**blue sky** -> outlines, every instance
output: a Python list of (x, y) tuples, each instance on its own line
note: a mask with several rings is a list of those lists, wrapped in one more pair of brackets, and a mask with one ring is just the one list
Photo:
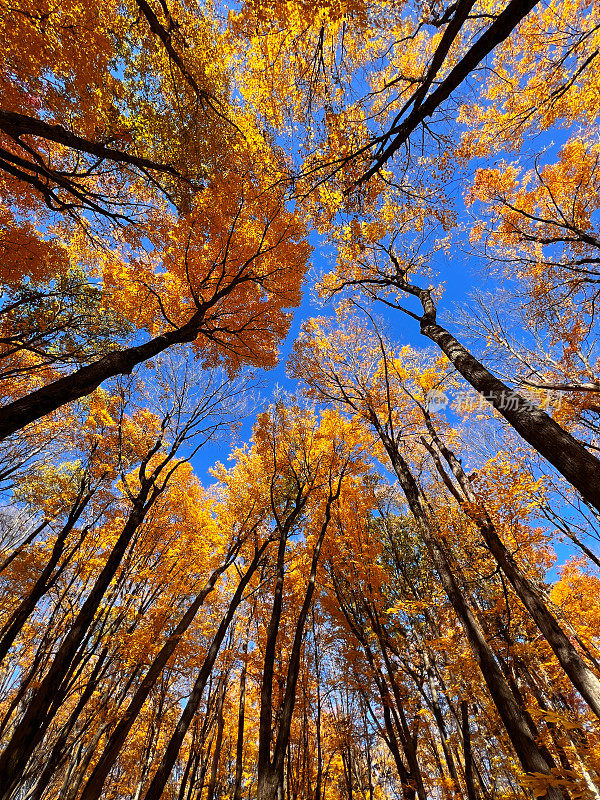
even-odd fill
[[(228, 457), (234, 446), (249, 442), (256, 414), (268, 405), (278, 389), (291, 394), (298, 391), (298, 384), (286, 375), (286, 363), (303, 322), (313, 316), (331, 313), (335, 303), (329, 302), (324, 305), (316, 299), (312, 290), (318, 276), (333, 269), (336, 255), (319, 234), (314, 232), (309, 236), (313, 248), (312, 261), (305, 284), (302, 304), (293, 312), (293, 318), (287, 338), (282, 344), (280, 360), (276, 367), (268, 371), (262, 370), (256, 373), (256, 402), (242, 425), (233, 437), (225, 437), (201, 450), (194, 459), (194, 468), (200, 479), (206, 484), (214, 482), (209, 470), (218, 461), (229, 464)], [(491, 291), (495, 288), (485, 276), (485, 263), (468, 253), (462, 234), (458, 234), (456, 246), (452, 249), (450, 258), (439, 254), (435, 266), (444, 285), (444, 293), (439, 305), (439, 319), (461, 339), (462, 334), (453, 322), (453, 310), (467, 303), (470, 293), (478, 288)], [(417, 349), (431, 349), (431, 343), (420, 335), (417, 323), (400, 312), (389, 310), (385, 306), (375, 304), (373, 311), (383, 323), (391, 340), (403, 344), (409, 344)], [(573, 547), (556, 541), (557, 565), (548, 576), (553, 579), (558, 576), (558, 568), (573, 552)], [(465, 219), (466, 213), (461, 188), (453, 196), (459, 212), (459, 218)], [(551, 158), (555, 154), (557, 147), (549, 142), (538, 141), (536, 145), (546, 147)], [(483, 435), (499, 424), (490, 419), (483, 422)]]

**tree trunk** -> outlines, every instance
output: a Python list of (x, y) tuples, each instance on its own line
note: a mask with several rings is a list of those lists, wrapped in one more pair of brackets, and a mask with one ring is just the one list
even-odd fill
[(468, 703), (465, 699), (461, 703), (461, 728), (463, 744), (465, 779), (467, 790), (467, 796), (468, 800), (478, 800), (473, 778), (473, 765), (471, 748)]
[(56, 698), (61, 683), (68, 672), (89, 627), (134, 535), (143, 521), (158, 492), (153, 492), (150, 498), (151, 484), (147, 481), (142, 487), (127, 521), (95, 583), (59, 649), (48, 671), (30, 701), (23, 717), (16, 727), (10, 740), (0, 756), (0, 798), (8, 800), (31, 755), (52, 721), (51, 708)]
[(246, 570), (230, 602), (226, 615), (222, 620), (211, 644), (195, 682), (188, 700), (165, 750), (163, 757), (146, 793), (145, 800), (160, 800), (177, 758), (186, 733), (200, 703), (204, 689), (218, 655), (221, 645), (236, 611), (243, 597), (243, 593), (259, 564), (261, 558), (269, 543), (268, 540), (257, 550), (250, 564)]
[(227, 686), (227, 672), (221, 677), (221, 685), (217, 705), (217, 730), (211, 768), (211, 772), (207, 789), (207, 800), (214, 800), (217, 782), (218, 770), (222, 748), (225, 720), (223, 712)]
[(246, 657), (247, 659), (249, 630), (248, 630), (243, 649), (243, 659), (242, 669), (240, 675), (238, 725), (236, 745), (236, 757), (235, 778), (233, 800), (242, 800), (243, 755), (244, 747), (245, 705), (245, 697), (247, 668)]
[(600, 681), (583, 660), (538, 592), (521, 571), (514, 559), (501, 540), (489, 515), (472, 488), (470, 480), (465, 474), (459, 461), (452, 451), (445, 447), (430, 424), (428, 427), (437, 445), (450, 467), (464, 493), (467, 502), (458, 500), (464, 512), (476, 525), (489, 549), (539, 629), (551, 647), (566, 674), (594, 713), (600, 718)]
[(584, 446), (543, 411), (534, 407), (495, 376), (480, 362), (447, 330), (437, 323), (437, 309), (430, 292), (408, 282), (394, 255), (389, 253), (397, 274), (385, 282), (419, 299), (424, 313), (419, 319), (421, 333), (437, 345), (467, 382), (488, 400), (519, 434), (527, 442), (556, 468), (581, 494), (593, 507), (600, 511), (600, 461), (588, 452)]
[(197, 338), (207, 309), (197, 310), (185, 325), (154, 338), (145, 343), (109, 353), (94, 363), (85, 366), (3, 407), (0, 422), (0, 441), (27, 425), (56, 410), (67, 403), (77, 400), (91, 393), (106, 380), (117, 375), (131, 373), (135, 366), (159, 354), (173, 345), (190, 342)]
[[(430, 522), (421, 501), (419, 489), (404, 459), (395, 445), (380, 427), (378, 420), (373, 420), (389, 456), (396, 474), (445, 591), (464, 630), (474, 656), (479, 665), (493, 701), (503, 722), (518, 758), (525, 772), (536, 772), (548, 775), (555, 765), (544, 758), (502, 673), (475, 617), (457, 583), (444, 551), (430, 528)], [(563, 800), (562, 791), (550, 786), (544, 796), (549, 800)]]
[(488, 400), (519, 434), (526, 441), (555, 467), (581, 494), (594, 508), (600, 511), (600, 461), (588, 452), (584, 446), (543, 411), (534, 407), (490, 372), (448, 331), (436, 323), (424, 320), (421, 325), (421, 333), (436, 343), (467, 382)]
[(111, 734), (97, 763), (84, 788), (80, 800), (97, 800), (100, 796), (106, 778), (122, 749), (129, 731), (137, 718), (149, 694), (174, 651), (208, 595), (211, 593), (218, 579), (231, 563), (227, 562), (213, 572), (206, 585), (193, 602), (156, 656), (116, 727)]
[(3, 627), (0, 643), (0, 663), (1, 663), (39, 601), (48, 590), (53, 579), (52, 574), (64, 551), (67, 538), (73, 529), (85, 508), (93, 496), (93, 492), (84, 493), (82, 486), (75, 503), (63, 527), (57, 536), (48, 562), (42, 571), (28, 595), (20, 604)]

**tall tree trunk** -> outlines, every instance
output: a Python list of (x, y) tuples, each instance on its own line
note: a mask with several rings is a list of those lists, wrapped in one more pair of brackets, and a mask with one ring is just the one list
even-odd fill
[(583, 660), (538, 592), (523, 573), (500, 538), (486, 509), (473, 490), (471, 483), (455, 454), (444, 445), (430, 423), (428, 427), (437, 446), (449, 465), (464, 494), (464, 501), (459, 495), (457, 498), (463, 511), (476, 525), (489, 549), (537, 626), (551, 647), (563, 669), (575, 687), (595, 714), (600, 718), (600, 681)]
[(437, 345), (467, 382), (487, 399), (518, 433), (526, 441), (555, 467), (581, 494), (593, 507), (600, 511), (600, 461), (586, 450), (584, 446), (543, 411), (534, 407), (495, 376), (480, 362), (447, 330), (437, 323), (437, 309), (429, 291), (408, 283), (399, 265), (395, 262), (398, 273), (389, 283), (418, 298), (423, 308), (423, 314), (420, 318), (421, 333)]
[(394, 676), (394, 671), (390, 659), (382, 629), (379, 621), (374, 614), (370, 614), (373, 624), (374, 631), (379, 643), (379, 648), (385, 663), (389, 684), (392, 688), (399, 723), (398, 727), (412, 780), (419, 800), (426, 800), (426, 793), (417, 756), (416, 746), (411, 735), (404, 710), (404, 706), (399, 688)]
[(473, 764), (471, 748), (471, 741), (469, 721), (469, 717), (468, 702), (464, 699), (461, 703), (461, 731), (462, 735), (464, 759), (465, 779), (467, 790), (467, 796), (468, 800), (478, 800), (477, 794), (473, 778)]
[(0, 663), (2, 662), (14, 642), (39, 601), (48, 590), (56, 576), (51, 576), (54, 570), (63, 554), (67, 539), (93, 495), (93, 492), (85, 491), (83, 483), (70, 513), (63, 527), (58, 534), (54, 543), (50, 557), (29, 593), (20, 603), (2, 629), (0, 641)]
[[(271, 713), (263, 715), (263, 696), (261, 692), (261, 723), (262, 739), (259, 743), (262, 747), (262, 760), (259, 759), (257, 800), (276, 800), (272, 789), (282, 784), (286, 752), (288, 747), (291, 724), (295, 705), (296, 691), (305, 626), (315, 589), (317, 567), (322, 546), (330, 522), (332, 505), (340, 496), (343, 474), (339, 478), (335, 492), (331, 489), (325, 508), (324, 519), (313, 552), (309, 576), (302, 605), (295, 628), (294, 637), (287, 670), (284, 696), (279, 718), (279, 723), (272, 760), (270, 756), (271, 732)], [(286, 535), (278, 551), (278, 567), (276, 587), (276, 597), (277, 605), (271, 619), (275, 623), (271, 632), (269, 658), (270, 664), (269, 671), (271, 687), (272, 682), (275, 648), (281, 613)], [(264, 693), (271, 701), (272, 689)], [(268, 718), (270, 728), (265, 727)]]
[[(422, 503), (418, 486), (396, 444), (385, 432), (377, 419), (373, 417), (373, 422), (389, 455), (393, 467), (445, 591), (464, 630), (474, 656), (479, 666), (493, 701), (503, 722), (524, 771), (549, 775), (554, 763), (544, 757), (537, 744), (518, 704), (499, 667), (479, 625), (456, 580), (444, 551), (430, 527), (431, 523)], [(554, 787), (549, 787), (545, 796), (549, 800), (563, 800), (562, 792)]]
[(259, 564), (263, 554), (269, 543), (268, 539), (261, 547), (257, 549), (252, 560), (241, 579), (231, 600), (225, 616), (222, 620), (210, 646), (195, 682), (190, 695), (173, 733), (168, 743), (162, 759), (145, 795), (145, 800), (160, 800), (177, 758), (186, 733), (200, 703), (204, 689), (209, 677), (230, 624), (239, 605), (242, 600), (244, 592)]
[(60, 684), (68, 673), (80, 645), (84, 639), (110, 583), (116, 573), (128, 546), (158, 494), (149, 481), (144, 481), (127, 521), (95, 583), (59, 649), (50, 667), (30, 701), (23, 717), (16, 727), (10, 740), (0, 756), (0, 799), (8, 800), (31, 755), (44, 735), (53, 718), (51, 710), (59, 691)]
[(333, 580), (334, 590), (341, 610), (356, 640), (362, 648), (372, 672), (380, 696), (386, 734), (383, 738), (394, 759), (405, 800), (413, 800), (416, 796), (416, 783), (411, 772), (403, 762), (400, 747), (401, 743), (408, 764), (410, 761), (406, 753), (404, 733), (395, 706), (398, 699), (393, 697), (386, 679), (376, 661), (375, 656), (367, 638), (352, 616), (350, 603), (346, 603), (342, 595), (339, 579), (333, 574)]
[(272, 724), (273, 708), (273, 681), (277, 638), (281, 619), (283, 599), (285, 553), (288, 531), (285, 529), (280, 531), (276, 565), (276, 579), (270, 618), (267, 630), (266, 637), (262, 676), (260, 702), (258, 755), (257, 767), (258, 771), (257, 800), (274, 800), (279, 781), (277, 775), (273, 774), (271, 762)]
[(227, 680), (228, 676), (226, 672), (221, 676), (217, 706), (217, 730), (209, 780), (207, 788), (207, 796), (206, 800), (214, 800), (217, 782), (219, 764), (221, 755), (225, 722), (224, 713), (224, 706), (227, 687)]
[(103, 671), (104, 664), (109, 650), (105, 647), (100, 654), (83, 691), (67, 721), (62, 727), (58, 737), (54, 743), (50, 752), (44, 760), (44, 765), (36, 785), (32, 793), (28, 796), (28, 800), (39, 800), (48, 787), (64, 756), (66, 743), (82, 711), (96, 690), (98, 681)]
[(404, 108), (413, 107), (404, 120), (400, 121), (396, 118), (391, 129), (375, 140), (380, 145), (373, 159), (374, 163), (363, 173), (358, 182), (363, 183), (375, 175), (394, 154), (397, 150), (407, 143), (412, 133), (434, 113), (493, 50), (507, 38), (526, 16), (537, 4), (538, 0), (510, 0), (504, 9), (494, 18), (492, 23), (442, 79), (438, 80), (435, 90), (426, 95), (445, 59), (445, 52), (459, 33), (473, 5), (469, 0), (453, 3), (451, 7), (454, 11), (443, 37), (438, 46), (442, 53), (441, 57), (435, 52), (425, 80)]
[(184, 634), (189, 627), (206, 598), (212, 591), (218, 579), (230, 564), (229, 560), (212, 573), (206, 585), (193, 602), (156, 656), (130, 702), (126, 710), (108, 739), (101, 756), (87, 782), (81, 795), (81, 800), (97, 800), (100, 796), (105, 780), (123, 747), (127, 736), (139, 714), (149, 694)]
[(246, 679), (247, 671), (247, 661), (249, 629), (244, 642), (243, 651), (243, 662), (240, 675), (239, 694), (238, 724), (236, 746), (236, 762), (233, 800), (242, 800), (243, 757), (244, 751), (245, 706)]
[(257, 800), (273, 800), (279, 783), (277, 779), (266, 778), (271, 774), (271, 753), (273, 702), (273, 681), (277, 639), (282, 614), (285, 556), (285, 552), (288, 536), (296, 520), (307, 502), (308, 492), (299, 489), (291, 512), (283, 524), (278, 525), (279, 540), (276, 561), (276, 580), (274, 589), (273, 600), (266, 636), (261, 685), (257, 769)]
[(321, 800), (323, 773), (322, 742), (322, 711), (321, 688), (320, 661), (315, 624), (314, 606), (313, 608), (312, 617), (312, 628), (315, 653), (316, 700), (317, 704), (316, 734), (317, 748), (317, 773), (314, 800)]
[(425, 669), (431, 696), (431, 706), (439, 733), (442, 748), (450, 776), (455, 786), (455, 790), (458, 794), (460, 790), (460, 783), (454, 759), (448, 742), (448, 738), (445, 721), (440, 707), (437, 689), (434, 680), (434, 673), (429, 655), (425, 649), (423, 654)]
[(191, 342), (197, 338), (208, 307), (204, 307), (195, 312), (188, 322), (179, 328), (158, 336), (142, 344), (109, 353), (93, 363), (80, 368), (73, 373), (58, 379), (3, 407), (0, 423), (0, 441), (27, 425), (69, 403), (88, 395), (105, 381), (117, 375), (128, 374), (139, 364), (158, 355), (173, 345)]

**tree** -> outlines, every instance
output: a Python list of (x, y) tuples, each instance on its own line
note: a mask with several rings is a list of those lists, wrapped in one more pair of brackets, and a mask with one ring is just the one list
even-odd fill
[[(58, 293), (53, 284), (77, 273), (84, 292), (99, 295), (94, 315), (88, 302), (83, 326), (76, 310), (38, 328), (29, 313), (24, 327), (21, 296), (5, 307), (7, 357), (30, 381), (12, 386), (15, 394), (4, 407), (1, 436), (7, 436), (69, 402), (82, 398), (113, 376), (124, 374), (171, 347), (196, 341), (205, 363), (222, 360), (234, 369), (243, 363), (272, 365), (277, 344), (289, 324), (285, 309), (296, 305), (309, 250), (302, 220), (285, 206), (285, 192), (275, 187), (281, 171), (281, 158), (259, 133), (253, 122), (229, 101), (227, 86), (227, 47), (213, 20), (191, 8), (163, 9), (164, 24), (146, 1), (126, 7), (92, 6), (82, 15), (76, 5), (16, 16), (18, 25), (5, 20), (10, 33), (4, 68), (7, 74), (19, 76), (0, 125), (7, 140), (3, 153), (5, 210), (3, 247), (9, 254), (7, 280), (43, 320)], [(70, 38), (91, 28), (95, 31), (87, 59), (69, 49)], [(42, 112), (43, 119), (16, 112), (25, 97)], [(69, 77), (62, 88), (50, 79), (49, 58), (55, 72)], [(31, 62), (19, 57), (20, 38), (29, 42)], [(130, 333), (147, 330), (151, 338), (132, 344)], [(46, 36), (56, 40), (56, 52), (49, 51)], [(29, 218), (41, 214), (37, 229)], [(78, 369), (61, 375), (74, 361)], [(36, 279), (22, 287), (22, 276)], [(52, 359), (46, 342), (52, 340)]]
[[(234, 7), (185, 0), (21, 1), (0, 9), (0, 280), (0, 417), (0, 795), (7, 800), (242, 800), (453, 800), (600, 799), (600, 651), (597, 592), (600, 491), (596, 315), (598, 271), (597, 66), (600, 49), (600, 4), (596, 0), (383, 2), (244, 1)], [(258, 397), (245, 371), (274, 367), (305, 288), (338, 303), (335, 314), (303, 322), (288, 372), (300, 395), (275, 390)], [(308, 270), (312, 245), (333, 264), (323, 276)], [(232, 460), (201, 475), (216, 442)], [(458, 399), (472, 390), (480, 405), (467, 409)]]
[[(128, 465), (128, 473), (123, 472), (127, 464), (117, 451), (117, 463), (121, 470), (122, 491), (127, 502), (122, 514), (116, 515), (116, 525), (122, 529), (113, 539), (105, 561), (88, 594), (61, 643), (26, 712), (16, 726), (0, 757), (4, 765), (2, 791), (8, 797), (20, 774), (58, 709), (56, 700), (78, 663), (78, 650), (84, 641), (104, 596), (116, 574), (130, 545), (153, 507), (166, 490), (173, 477), (186, 461), (177, 457), (178, 449), (198, 436), (193, 452), (203, 445), (221, 422), (211, 417), (223, 399), (236, 394), (222, 385), (205, 393), (184, 383), (173, 386), (170, 399), (167, 393), (166, 409), (162, 418), (149, 419), (146, 413), (144, 423), (151, 426), (138, 434), (140, 451), (136, 466)], [(25, 617), (47, 588), (47, 568), (19, 609), (16, 620), (22, 625)], [(56, 550), (51, 553), (48, 565), (53, 570), (64, 544), (59, 537), (58, 556)], [(120, 442), (123, 432), (120, 425), (115, 438)], [(6, 634), (15, 634), (14, 621)]]
[[(349, 330), (326, 334), (316, 321), (306, 326), (304, 339), (298, 346), (293, 368), (306, 382), (312, 394), (344, 407), (371, 426), (383, 445), (445, 591), (464, 630), (492, 697), (525, 771), (549, 774), (554, 765), (552, 757), (536, 748), (527, 717), (520, 709), (520, 700), (511, 689), (459, 584), (444, 546), (438, 520), (430, 513), (431, 502), (417, 481), (402, 449), (408, 433), (418, 427), (418, 418), (406, 408), (406, 399), (410, 398), (425, 418), (426, 429), (448, 462), (462, 490), (469, 495), (460, 503), (476, 523), (486, 543), (540, 627), (551, 641), (562, 664), (594, 708), (597, 678), (576, 652), (552, 615), (513, 562), (495, 531), (492, 521), (483, 509), (457, 459), (441, 442), (422, 403), (413, 400), (413, 394), (407, 384), (410, 374), (400, 360), (389, 354), (379, 334), (369, 339), (360, 326), (350, 321)], [(461, 497), (447, 476), (432, 447), (427, 447), (455, 498)], [(572, 666), (576, 661), (583, 673), (577, 676)], [(589, 687), (582, 675), (589, 675)], [(555, 631), (560, 638), (561, 644), (554, 637)], [(548, 797), (555, 791), (548, 787)]]

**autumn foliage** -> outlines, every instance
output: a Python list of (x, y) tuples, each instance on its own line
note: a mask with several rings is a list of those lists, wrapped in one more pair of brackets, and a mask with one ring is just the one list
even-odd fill
[(0, 721), (0, 800), (600, 800), (600, 356), (596, 321), (600, 296), (600, 3), (596, 0), (398, 0), (254, 0), (233, 4), (154, 0), (0, 2)]

